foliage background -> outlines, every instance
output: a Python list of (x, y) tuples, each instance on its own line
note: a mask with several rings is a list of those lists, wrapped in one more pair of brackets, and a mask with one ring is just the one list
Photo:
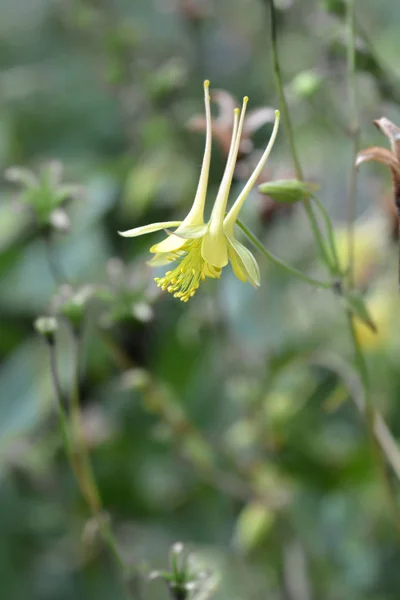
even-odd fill
[[(239, 98), (248, 93), (251, 106), (278, 106), (271, 65), (269, 21), (265, 3), (255, 0), (186, 1), (158, 0), (2, 0), (0, 6), (0, 162), (2, 170), (17, 164), (36, 169), (50, 159), (63, 161), (66, 179), (85, 186), (84, 197), (69, 204), (70, 233), (53, 235), (50, 254), (73, 285), (111, 286), (112, 298), (96, 297), (89, 304), (85, 342), (83, 398), (86, 433), (103, 499), (125, 557), (141, 570), (165, 567), (169, 546), (178, 539), (195, 547), (200, 560), (220, 578), (215, 600), (291, 599), (395, 600), (399, 594), (399, 544), (371, 456), (363, 421), (335, 373), (338, 357), (342, 368), (351, 369), (351, 349), (336, 297), (293, 280), (259, 257), (263, 284), (258, 292), (240, 283), (229, 272), (203, 288), (187, 306), (155, 291), (147, 261), (148, 239), (125, 240), (116, 231), (185, 214), (196, 188), (204, 137), (187, 129), (188, 119), (202, 111), (202, 80), (209, 77), (212, 87), (226, 89)], [(15, 207), (15, 187), (2, 180), (0, 214), (0, 447), (0, 576), (2, 593), (7, 600), (105, 599), (122, 597), (114, 565), (96, 538), (90, 541), (89, 515), (66, 462), (55, 414), (46, 347), (33, 330), (34, 317), (47, 311), (58, 286), (49, 267), (46, 247), (29, 214)], [(321, 185), (320, 197), (336, 222), (344, 260), (346, 200), (351, 163), (345, 57), (346, 32), (338, 1), (290, 0), (279, 2), (279, 47), (300, 156), (308, 177)], [(357, 278), (379, 327), (376, 337), (360, 327), (360, 336), (371, 366), (374, 400), (395, 434), (399, 435), (399, 327), (396, 259), (388, 173), (372, 166), (361, 170), (358, 187)], [(378, 70), (368, 47), (359, 42), (358, 83), (363, 146), (385, 144), (371, 122), (382, 114), (399, 123), (400, 82), (396, 80), (400, 5), (393, 0), (358, 2), (357, 18), (385, 68)], [(244, 219), (273, 251), (297, 267), (324, 276), (301, 208), (271, 213), (268, 199), (254, 192)], [(283, 128), (265, 174), (273, 180), (293, 174)], [(72, 352), (67, 328), (59, 331), (59, 368), (66, 391), (71, 387)], [(225, 163), (219, 146), (214, 144), (210, 190), (215, 193)], [(161, 582), (146, 585), (145, 598), (167, 598)], [(271, 129), (267, 125), (254, 135), (255, 148), (265, 147)]]

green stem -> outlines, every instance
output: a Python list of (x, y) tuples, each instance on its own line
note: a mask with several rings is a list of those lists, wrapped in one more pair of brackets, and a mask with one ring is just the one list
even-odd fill
[(356, 158), (359, 148), (359, 140), (360, 134), (356, 82), (356, 37), (355, 14), (355, 0), (348, 0), (347, 5), (347, 29), (348, 33), (347, 54), (347, 80), (349, 97), (350, 113), (350, 133), (352, 140), (352, 152), (351, 159), (352, 163), (351, 167), (347, 209), (348, 260), (348, 282), (350, 289), (354, 284), (354, 249), (355, 245), (354, 234), (354, 224), (356, 213), (356, 195), (357, 173), (355, 164)]
[(352, 341), (354, 349), (355, 364), (359, 374), (364, 394), (365, 404), (365, 417), (371, 449), (376, 464), (383, 488), (386, 493), (388, 503), (397, 532), (400, 536), (400, 512), (395, 493), (386, 465), (385, 457), (376, 434), (376, 412), (372, 402), (368, 370), (364, 355), (359, 341), (355, 327), (353, 314), (347, 310), (347, 317)]
[(47, 343), (49, 354), (50, 369), (52, 382), (55, 394), (56, 401), (61, 431), (65, 449), (69, 460), (72, 456), (72, 451), (68, 427), (68, 419), (64, 405), (64, 398), (58, 372), (56, 361), (56, 357), (55, 342), (51, 343)]
[(51, 233), (43, 233), (43, 238), (45, 245), (46, 256), (49, 269), (53, 278), (55, 283), (59, 285), (63, 283), (68, 283), (68, 280), (60, 263), (57, 256), (56, 256), (51, 238)]
[(318, 208), (324, 220), (328, 236), (330, 248), (332, 255), (332, 263), (333, 274), (337, 275), (341, 275), (341, 267), (336, 247), (336, 243), (334, 229), (330, 218), (328, 213), (326, 209), (320, 200), (314, 195), (310, 196)]
[[(296, 148), (295, 139), (288, 105), (285, 94), (282, 74), (280, 66), (277, 39), (277, 21), (274, 0), (268, 0), (270, 12), (271, 40), (272, 46), (272, 57), (275, 82), (278, 94), (281, 113), (289, 143), (292, 160), (297, 179), (304, 182), (304, 177), (303, 172)], [(303, 205), (305, 210), (322, 259), (331, 272), (332, 266), (330, 260), (330, 256), (327, 250), (323, 237), (321, 233), (309, 199), (303, 199)]]
[(70, 419), (66, 413), (63, 402), (63, 395), (56, 362), (56, 348), (54, 343), (48, 344), (51, 376), (58, 408), (59, 418), (64, 445), (69, 462), (80, 489), (90, 509), (104, 540), (122, 573), (122, 581), (127, 598), (131, 597), (126, 581), (126, 577), (129, 573), (129, 569), (120, 554), (107, 517), (103, 514), (100, 496), (94, 476), (82, 426), (80, 410), (80, 376), (81, 354), (81, 337), (74, 331), (75, 352), (74, 357), (74, 380), (70, 400)]
[[(348, 221), (350, 268), (352, 272), (354, 268), (354, 229), (356, 182), (355, 158), (358, 150), (359, 136), (359, 128), (356, 86), (355, 51), (355, 0), (349, 0), (348, 7), (348, 17), (349, 39), (347, 59), (348, 75), (348, 82), (352, 107), (351, 128), (353, 143), (352, 165), (348, 207)], [(400, 524), (399, 511), (388, 474), (386, 468), (385, 459), (380, 447), (376, 442), (375, 431), (375, 414), (370, 394), (368, 371), (364, 356), (356, 334), (353, 313), (346, 311), (350, 333), (354, 349), (355, 364), (360, 376), (365, 394), (365, 411), (367, 428), (370, 441), (373, 447), (380, 474), (387, 493), (393, 517), (396, 527), (400, 534)], [(296, 175), (299, 180), (304, 180), (303, 173), (297, 153), (288, 107), (285, 96), (278, 55), (276, 16), (274, 0), (268, 0), (270, 11), (273, 62), (275, 79), (278, 92), (283, 120), (286, 128)], [(329, 258), (322, 238), (309, 200), (305, 200), (304, 206), (314, 234), (322, 255), (325, 259), (328, 266), (330, 265)], [(330, 242), (334, 247), (334, 238), (331, 233)], [(350, 287), (352, 284), (353, 273), (350, 277)]]
[(262, 243), (244, 224), (239, 218), (236, 223), (239, 227), (252, 243), (268, 260), (291, 275), (315, 287), (326, 289), (329, 289), (333, 287), (333, 283), (320, 281), (308, 276), (280, 259), (266, 249)]
[(70, 419), (74, 445), (74, 454), (75, 462), (80, 474), (80, 483), (86, 499), (94, 516), (101, 514), (102, 506), (99, 492), (95, 480), (83, 429), (80, 405), (80, 371), (82, 355), (82, 344), (81, 337), (78, 332), (73, 331), (74, 355), (74, 371), (73, 384), (70, 397)]
[[(354, 224), (356, 213), (356, 200), (357, 170), (355, 164), (358, 151), (360, 134), (356, 79), (356, 35), (355, 12), (355, 0), (348, 0), (346, 17), (348, 34), (347, 53), (347, 79), (350, 109), (350, 120), (349, 127), (352, 140), (352, 161), (349, 186), (347, 220), (348, 246), (348, 287), (350, 291), (354, 286), (354, 266), (355, 251)], [(400, 513), (392, 483), (387, 470), (385, 458), (377, 439), (375, 431), (376, 427), (376, 416), (371, 396), (368, 369), (363, 351), (358, 339), (354, 321), (354, 315), (351, 311), (347, 311), (347, 317), (354, 350), (355, 364), (360, 376), (365, 398), (365, 417), (371, 448), (386, 495), (396, 529), (400, 536)]]
[(272, 44), (272, 54), (275, 82), (279, 98), (280, 108), (285, 126), (297, 179), (303, 182), (304, 178), (302, 168), (298, 156), (296, 148), (295, 141), (289, 110), (284, 91), (283, 80), (279, 61), (279, 57), (277, 45), (277, 21), (274, 0), (268, 0), (270, 12), (271, 40)]

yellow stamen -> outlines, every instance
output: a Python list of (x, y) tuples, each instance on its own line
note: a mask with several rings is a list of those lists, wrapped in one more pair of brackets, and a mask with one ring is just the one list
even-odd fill
[(194, 296), (201, 283), (208, 276), (219, 278), (221, 270), (209, 266), (203, 259), (201, 253), (201, 241), (197, 239), (195, 240), (188, 240), (179, 252), (173, 253), (171, 259), (175, 261), (180, 260), (179, 264), (173, 270), (167, 271), (164, 277), (154, 279), (157, 285), (163, 290), (173, 294), (175, 298), (179, 298), (183, 302), (187, 302), (190, 298)]

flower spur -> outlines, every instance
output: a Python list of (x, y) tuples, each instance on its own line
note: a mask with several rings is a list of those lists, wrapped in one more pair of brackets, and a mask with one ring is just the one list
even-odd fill
[[(269, 143), (248, 181), (227, 214), (226, 209), (240, 144), (248, 98), (243, 99), (242, 109), (234, 109), (232, 136), (226, 166), (208, 223), (204, 223), (204, 211), (206, 200), (211, 155), (212, 135), (212, 127), (209, 88), (209, 81), (204, 81), (204, 95), (206, 119), (206, 143), (199, 181), (193, 204), (184, 221), (172, 221), (155, 223), (118, 233), (125, 237), (134, 237), (165, 229), (168, 233), (167, 237), (149, 249), (155, 255), (148, 263), (153, 266), (158, 266), (176, 262), (177, 266), (155, 281), (160, 288), (169, 292), (185, 303), (195, 294), (201, 283), (208, 277), (219, 278), (223, 267), (230, 262), (235, 276), (243, 282), (249, 281), (253, 286), (259, 286), (260, 282), (259, 270), (256, 260), (250, 251), (234, 237), (234, 227), (242, 207), (265, 164), (273, 146), (279, 126), (279, 111), (275, 111), (275, 122)], [(172, 234), (167, 230), (176, 228)]]

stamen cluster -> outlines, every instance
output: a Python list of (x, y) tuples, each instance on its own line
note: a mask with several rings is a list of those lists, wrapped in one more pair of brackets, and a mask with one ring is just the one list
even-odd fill
[(159, 278), (155, 278), (156, 283), (162, 290), (167, 291), (183, 302), (187, 302), (190, 298), (194, 296), (201, 283), (208, 276), (219, 278), (221, 273), (221, 269), (213, 267), (205, 262), (201, 254), (201, 240), (189, 240), (178, 251), (170, 253), (168, 258), (171, 262), (179, 260), (179, 264), (172, 270), (167, 271), (163, 277)]

